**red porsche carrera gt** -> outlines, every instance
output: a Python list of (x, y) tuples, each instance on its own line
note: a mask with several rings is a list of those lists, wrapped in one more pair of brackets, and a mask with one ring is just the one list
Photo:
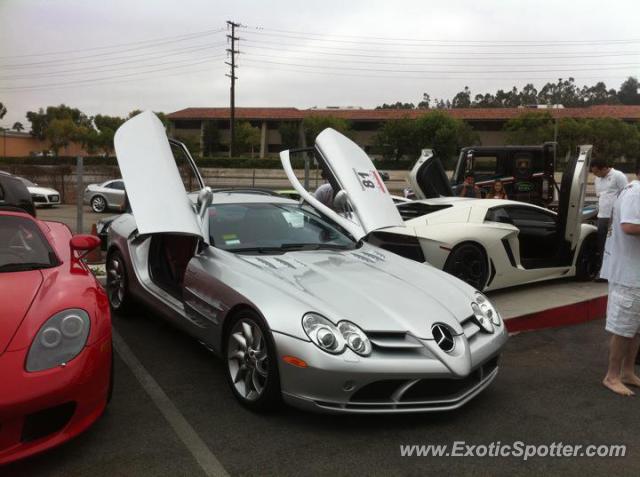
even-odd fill
[(107, 298), (103, 289), (81, 259), (82, 255), (99, 245), (99, 238), (87, 235), (73, 236), (63, 223), (40, 221), (23, 212), (0, 211), (0, 465), (40, 452), (65, 442), (88, 428), (102, 413), (108, 401), (112, 384), (112, 350), (110, 313)]

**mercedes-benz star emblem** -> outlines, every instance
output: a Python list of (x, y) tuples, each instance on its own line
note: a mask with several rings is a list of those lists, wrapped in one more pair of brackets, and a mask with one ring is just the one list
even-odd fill
[(450, 330), (445, 325), (439, 324), (434, 324), (432, 327), (432, 333), (436, 342), (441, 349), (446, 352), (450, 352), (453, 350), (455, 343), (454, 338)]

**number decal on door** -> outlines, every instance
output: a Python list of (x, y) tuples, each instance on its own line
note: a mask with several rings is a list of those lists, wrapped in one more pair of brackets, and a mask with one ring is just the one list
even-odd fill
[(383, 193), (387, 192), (380, 178), (375, 170), (369, 171), (356, 171), (354, 168), (353, 170), (360, 184), (363, 191), (369, 190), (373, 191), (377, 189)]

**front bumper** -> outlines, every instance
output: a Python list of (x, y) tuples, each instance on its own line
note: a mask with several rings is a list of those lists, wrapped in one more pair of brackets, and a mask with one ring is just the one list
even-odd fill
[(0, 374), (2, 378), (2, 391), (0, 395), (0, 465), (30, 456), (66, 442), (85, 430), (99, 418), (105, 408), (110, 380), (112, 361), (111, 338), (110, 334), (85, 349), (65, 366), (28, 374), (24, 369), (27, 350), (4, 353), (0, 358)]
[[(293, 406), (313, 411), (329, 413), (410, 413), (452, 410), (463, 406), (488, 386), (497, 376), (499, 353), (508, 336), (504, 324), (492, 335), (475, 333), (469, 340), (462, 334), (460, 338), (465, 340), (469, 349), (471, 362), (470, 371), (466, 376), (457, 376), (439, 359), (424, 349), (388, 349), (376, 350), (368, 357), (360, 357), (348, 350), (340, 355), (331, 355), (320, 350), (313, 343), (278, 333), (273, 333), (279, 360), (280, 377), (283, 399)], [(283, 356), (294, 356), (308, 363), (305, 368), (295, 366), (282, 361)]]
[(60, 195), (56, 193), (55, 194), (32, 194), (32, 199), (35, 206), (49, 206), (60, 205), (61, 203)]

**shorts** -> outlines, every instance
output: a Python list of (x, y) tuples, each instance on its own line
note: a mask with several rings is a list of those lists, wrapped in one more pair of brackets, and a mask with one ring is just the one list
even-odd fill
[(609, 282), (609, 289), (606, 324), (606, 331), (622, 337), (632, 338), (640, 332), (640, 288), (636, 287), (630, 287), (623, 285)]

